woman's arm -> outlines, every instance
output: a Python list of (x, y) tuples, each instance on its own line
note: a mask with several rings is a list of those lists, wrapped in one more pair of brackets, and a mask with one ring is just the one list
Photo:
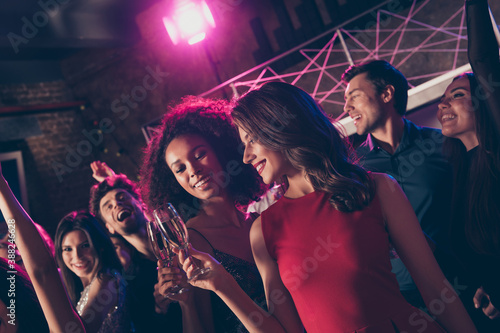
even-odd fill
[(21, 206), (13, 194), (2, 174), (0, 168), (0, 209), (7, 221), (12, 220), (15, 226), (15, 241), (33, 285), (51, 332), (64, 332), (68, 331), (77, 332), (85, 332), (84, 327), (78, 315), (74, 310), (66, 293), (58, 272), (55, 262), (41, 237), (31, 219)]
[(500, 64), (498, 44), (493, 28), (492, 22), (489, 13), (487, 0), (467, 0), (465, 4), (467, 16), (468, 54), (469, 61), (479, 84), (483, 89), (485, 99), (496, 122), (497, 128), (500, 132)]
[(200, 333), (206, 331), (204, 327), (201, 323), (197, 309), (193, 293), (188, 294), (188, 298), (183, 301), (179, 301), (182, 313), (182, 317), (183, 333)]
[(415, 282), (428, 308), (448, 332), (457, 332), (470, 333), (477, 332), (473, 324), (454, 289), (445, 278), (430, 249), (413, 210), (409, 202), (396, 181), (388, 175), (373, 173), (377, 188), (377, 193), (386, 222), (391, 240)]
[(282, 326), (285, 332), (303, 332), (303, 326), (291, 296), (282, 281), (276, 261), (269, 255), (262, 231), (261, 222), (261, 216), (254, 221), (251, 230), (250, 237), (254, 259), (258, 268), (263, 281), (267, 302), (268, 310), (272, 316), (276, 318)]
[[(196, 306), (196, 310), (204, 328), (204, 332), (211, 333), (216, 333), (214, 324), (212, 307), (210, 291), (198, 288), (190, 287), (195, 290), (193, 290), (193, 295)], [(193, 229), (188, 229), (190, 243), (195, 247), (201, 251), (213, 255), (212, 249), (210, 245), (198, 232)], [(189, 220), (187, 225), (190, 226)]]
[[(193, 286), (213, 291), (223, 300), (250, 332), (303, 332), (303, 327), (290, 295), (281, 280), (276, 264), (268, 254), (262, 236), (262, 232), (260, 228), (260, 217), (253, 224), (250, 234), (250, 238), (255, 261), (263, 280), (269, 312), (263, 311), (241, 288), (231, 275), (214, 259), (210, 255), (191, 249), (191, 255), (201, 261), (202, 267), (209, 267), (210, 271), (200, 278), (190, 282)], [(180, 253), (180, 260), (183, 264), (183, 268), (190, 278), (193, 269), (191, 260), (186, 260)]]

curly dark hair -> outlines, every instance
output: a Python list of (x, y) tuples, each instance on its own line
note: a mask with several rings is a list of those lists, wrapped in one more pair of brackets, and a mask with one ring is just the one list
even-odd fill
[(351, 66), (342, 74), (342, 81), (347, 84), (356, 76), (367, 72), (367, 77), (371, 82), (379, 94), (389, 85), (393, 86), (395, 90), (394, 97), (394, 107), (401, 116), (405, 115), (407, 107), (409, 85), (405, 76), (388, 62), (384, 60), (375, 60), (373, 61)]
[(89, 211), (97, 218), (100, 220), (102, 220), (100, 213), (100, 202), (103, 197), (109, 192), (115, 189), (122, 189), (126, 191), (132, 195), (136, 200), (141, 201), (141, 197), (137, 187), (135, 183), (130, 180), (123, 174), (119, 174), (114, 176), (108, 177), (100, 183), (93, 186), (90, 191)]
[(85, 233), (89, 243), (90, 247), (94, 249), (96, 254), (94, 271), (99, 279), (103, 274), (115, 270), (120, 272), (122, 268), (112, 243), (105, 230), (92, 214), (84, 211), (73, 211), (65, 216), (59, 223), (56, 232), (55, 240), (56, 260), (62, 274), (63, 280), (70, 298), (75, 305), (83, 289), (81, 279), (68, 268), (64, 262), (62, 256), (62, 245), (64, 237), (71, 231), (79, 230)]
[(156, 209), (168, 202), (172, 203), (187, 220), (197, 214), (200, 206), (198, 199), (187, 193), (178, 183), (175, 176), (166, 163), (165, 158), (166, 149), (172, 140), (182, 135), (188, 134), (201, 136), (211, 145), (221, 165), (224, 170), (237, 170), (241, 172), (229, 172), (230, 179), (227, 188), (228, 193), (234, 201), (235, 205), (244, 206), (253, 200), (257, 200), (262, 193), (263, 185), (257, 173), (253, 167), (243, 163), (243, 152), (237, 130), (232, 124), (229, 116), (228, 103), (222, 100), (209, 100), (191, 96), (183, 98), (181, 103), (170, 109), (163, 119), (158, 133), (150, 142), (146, 149), (141, 172), (140, 190), (145, 203), (149, 209)]
[(336, 209), (347, 212), (361, 210), (371, 202), (374, 191), (373, 181), (367, 172), (355, 163), (353, 150), (341, 137), (331, 122), (321, 108), (308, 93), (297, 87), (286, 83), (278, 82), (268, 82), (258, 89), (249, 92), (236, 101), (231, 114), (236, 125), (242, 128), (267, 149), (281, 152), (297, 170), (304, 170), (314, 188), (331, 194), (330, 202)]

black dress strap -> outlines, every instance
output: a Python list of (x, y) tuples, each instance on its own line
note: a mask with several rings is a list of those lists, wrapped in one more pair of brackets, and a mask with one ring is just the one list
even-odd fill
[(209, 244), (213, 252), (217, 251), (215, 249), (208, 240), (202, 233), (197, 230), (193, 228), (188, 228), (186, 229), (194, 231), (198, 234)]

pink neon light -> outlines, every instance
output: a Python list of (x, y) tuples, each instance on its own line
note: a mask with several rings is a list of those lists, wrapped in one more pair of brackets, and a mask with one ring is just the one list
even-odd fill
[(215, 27), (215, 21), (208, 6), (205, 1), (198, 1), (180, 0), (176, 2), (171, 18), (164, 17), (163, 21), (169, 35), (174, 45), (180, 42), (181, 39), (188, 41), (188, 44), (192, 45), (205, 39), (207, 30)]

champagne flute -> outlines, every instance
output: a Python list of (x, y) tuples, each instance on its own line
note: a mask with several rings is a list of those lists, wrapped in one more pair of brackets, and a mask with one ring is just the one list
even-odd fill
[[(166, 238), (170, 245), (183, 252), (186, 259), (191, 257), (188, 250), (189, 242), (187, 229), (184, 222), (171, 203), (167, 203), (163, 208), (154, 211), (154, 216), (163, 235)], [(189, 281), (193, 280), (206, 273), (211, 269), (209, 268), (200, 268), (193, 259), (192, 262), (194, 267), (192, 275), (188, 280)]]
[[(171, 250), (170, 246), (159, 228), (157, 222), (153, 220), (153, 221), (148, 222), (147, 227), (148, 232), (150, 241), (155, 255), (157, 259), (163, 263), (165, 267), (173, 267), (173, 260), (176, 254)], [(188, 290), (188, 288), (184, 288), (178, 285), (168, 288), (167, 292), (166, 297), (171, 296), (182, 293)]]

